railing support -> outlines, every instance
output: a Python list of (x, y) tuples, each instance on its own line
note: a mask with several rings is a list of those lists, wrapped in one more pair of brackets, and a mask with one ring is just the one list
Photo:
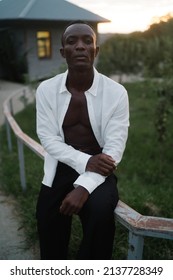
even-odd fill
[(12, 145), (11, 132), (11, 128), (9, 123), (7, 119), (8, 118), (5, 118), (5, 122), (6, 128), (7, 138), (8, 148), (9, 152), (12, 152)]
[(11, 98), (9, 102), (10, 112), (12, 116), (14, 114), (13, 107), (13, 102)]
[(141, 236), (137, 235), (130, 231), (129, 232), (129, 240), (128, 255), (127, 259), (130, 260), (142, 260), (143, 250), (144, 243), (144, 239), (143, 236)]
[(21, 184), (23, 191), (26, 191), (26, 180), (25, 171), (25, 167), (24, 154), (23, 143), (18, 137), (17, 141), (18, 147), (18, 152), (19, 164), (20, 174), (20, 178)]

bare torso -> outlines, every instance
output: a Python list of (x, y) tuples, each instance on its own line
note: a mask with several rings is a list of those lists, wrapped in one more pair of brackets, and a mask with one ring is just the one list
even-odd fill
[(63, 122), (63, 127), (65, 138), (65, 142), (70, 145), (77, 149), (87, 153), (93, 154), (97, 154), (101, 152), (101, 150), (92, 130), (88, 114), (87, 105), (85, 94), (72, 94), (71, 100)]

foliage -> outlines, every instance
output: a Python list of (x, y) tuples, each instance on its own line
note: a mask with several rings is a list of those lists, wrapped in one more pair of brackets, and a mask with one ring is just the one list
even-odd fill
[(128, 34), (116, 34), (109, 39), (104, 43), (101, 46), (98, 64), (98, 69), (102, 72), (107, 75), (118, 73), (139, 73), (144, 74), (148, 77), (162, 77), (163, 72), (167, 66), (168, 60), (171, 64), (173, 61), (173, 19), (172, 17), (167, 17), (167, 21), (161, 21), (157, 24), (152, 24), (147, 31), (143, 32), (136, 32)]
[[(167, 133), (167, 140), (160, 145), (157, 139), (158, 135), (155, 129), (155, 118), (157, 93), (157, 89), (161, 87), (157, 81), (152, 83), (148, 81), (125, 85), (129, 93), (131, 122), (126, 150), (122, 161), (117, 170), (118, 179), (118, 186), (121, 200), (126, 203), (140, 213), (147, 215), (151, 215), (165, 217), (173, 217), (172, 197), (173, 193), (172, 183), (173, 179), (172, 165), (173, 157), (173, 128), (171, 122), (173, 112), (170, 110), (170, 118), (166, 121)], [(1, 182), (4, 190), (11, 193), (18, 199), (20, 209), (23, 219), (23, 226), (26, 231), (28, 241), (32, 244), (37, 241), (35, 214), (35, 207), (38, 194), (43, 173), (43, 161), (26, 148), (25, 151), (25, 156), (27, 183), (27, 190), (25, 194), (22, 193), (19, 179), (18, 160), (15, 137), (13, 140), (13, 153), (8, 153), (4, 126), (1, 130), (1, 159), (3, 163), (1, 166)], [(144, 259), (173, 259), (173, 245), (171, 240), (163, 240), (155, 238), (145, 238), (144, 255)], [(26, 110), (16, 115), (17, 122), (24, 131), (33, 138), (37, 140), (35, 129), (35, 105), (29, 105)], [(128, 243), (128, 234), (125, 228), (117, 223), (114, 252), (113, 259), (125, 259), (127, 255)], [(70, 243), (70, 259), (74, 259), (77, 247), (81, 238), (81, 228), (79, 222), (78, 217), (74, 216), (71, 242)]]
[(115, 35), (108, 40), (101, 46), (98, 64), (97, 66), (100, 72), (101, 72), (107, 75), (118, 73), (136, 73), (140, 71), (141, 71), (142, 61), (141, 59), (143, 51), (143, 37), (142, 39), (141, 34), (140, 32), (138, 33), (133, 33), (129, 35)]
[(160, 143), (161, 144), (167, 140), (168, 129), (167, 128), (167, 124), (169, 120), (169, 117), (171, 113), (173, 110), (173, 79), (172, 81), (171, 79), (169, 84), (166, 79), (164, 81), (160, 83), (160, 87), (158, 88), (157, 89), (157, 97), (158, 95), (157, 101), (156, 112), (155, 116), (156, 116), (155, 120), (155, 124), (158, 135), (158, 140)]

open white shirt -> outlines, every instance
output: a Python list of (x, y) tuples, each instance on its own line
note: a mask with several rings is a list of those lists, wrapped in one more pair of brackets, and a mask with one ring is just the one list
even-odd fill
[[(38, 88), (36, 94), (37, 122), (37, 133), (42, 145), (46, 152), (44, 163), (44, 174), (43, 183), (51, 188), (55, 174), (58, 161), (62, 162), (70, 166), (78, 172), (79, 176), (74, 183), (74, 187), (83, 186), (90, 193), (101, 184), (104, 182), (106, 177), (94, 172), (86, 171), (86, 165), (91, 155), (85, 153), (75, 149), (64, 142), (64, 135), (62, 127), (64, 118), (70, 102), (71, 94), (66, 87), (66, 82), (68, 71), (64, 73), (56, 76), (41, 83)], [(103, 150), (102, 152), (109, 155), (115, 160), (117, 164), (121, 161), (127, 140), (129, 121), (129, 105), (127, 92), (123, 86), (103, 75), (99, 73), (94, 68), (94, 79), (91, 88), (85, 92), (89, 117), (94, 134), (100, 146)]]

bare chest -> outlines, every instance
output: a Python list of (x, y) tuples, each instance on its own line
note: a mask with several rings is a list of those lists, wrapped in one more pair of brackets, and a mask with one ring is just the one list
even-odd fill
[(87, 107), (87, 103), (86, 98), (84, 94), (80, 94), (82, 95), (72, 95), (70, 103), (64, 119), (63, 126), (64, 134), (66, 143), (73, 146), (75, 148), (87, 153), (91, 154), (95, 154), (100, 153), (100, 147), (94, 135), (90, 122)]
[(63, 126), (64, 127), (72, 126), (77, 124), (79, 123), (84, 125), (85, 126), (90, 126), (90, 124), (87, 107), (87, 103), (86, 98), (84, 94), (80, 94), (82, 95), (72, 95), (70, 103), (64, 119)]

